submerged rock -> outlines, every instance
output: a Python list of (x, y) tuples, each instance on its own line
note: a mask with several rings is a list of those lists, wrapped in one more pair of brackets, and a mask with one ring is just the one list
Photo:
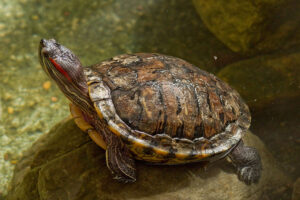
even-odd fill
[(262, 106), (276, 99), (298, 96), (300, 95), (299, 87), (300, 83), (300, 53), (298, 52), (285, 55), (271, 55), (261, 56), (231, 64), (221, 70), (217, 75), (238, 91), (250, 106)]
[(294, 186), (292, 198), (292, 200), (295, 200), (300, 199), (300, 178), (299, 178), (295, 181)]
[(254, 146), (258, 149), (261, 155), (264, 168), (260, 182), (254, 185), (248, 186), (238, 180), (232, 165), (225, 159), (212, 164), (204, 168), (202, 163), (177, 166), (158, 166), (148, 165), (138, 162), (137, 166), (138, 172), (138, 179), (136, 183), (128, 184), (123, 184), (113, 180), (111, 175), (105, 164), (105, 152), (93, 143), (86, 134), (79, 130), (72, 119), (67, 119), (56, 126), (47, 134), (43, 135), (25, 154), (16, 167), (10, 191), (7, 200), (13, 200), (20, 199), (24, 200), (41, 199), (91, 199), (99, 200), (114, 199), (143, 199), (147, 200), (170, 199), (186, 200), (211, 199), (260, 199), (264, 192), (274, 188), (279, 188), (291, 182), (279, 169), (276, 163), (261, 141), (255, 136), (249, 132), (245, 138), (245, 143), (249, 145)]
[(279, 49), (280, 48), (288, 48), (300, 44), (300, 11), (299, 13), (300, 3), (298, 0), (246, 0), (242, 1), (232, 0), (220, 0), (216, 1), (198, 0), (193, 0), (195, 6), (203, 21), (213, 34), (231, 49), (236, 52), (239, 52), (245, 54), (253, 54), (261, 52), (267, 52)]

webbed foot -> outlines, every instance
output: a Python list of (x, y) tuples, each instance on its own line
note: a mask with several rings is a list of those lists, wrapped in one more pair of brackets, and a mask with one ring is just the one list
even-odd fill
[(240, 180), (244, 182), (248, 185), (252, 183), (258, 183), (259, 179), (260, 179), (262, 167), (261, 160), (259, 154), (256, 149), (252, 147), (244, 146), (243, 141), (240, 141), (238, 145), (233, 149), (229, 156), (235, 166), (236, 166), (239, 179)]

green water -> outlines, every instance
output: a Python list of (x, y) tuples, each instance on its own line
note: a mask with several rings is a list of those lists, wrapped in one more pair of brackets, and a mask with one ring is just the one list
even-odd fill
[[(22, 151), (28, 148), (41, 135), (46, 132), (55, 124), (69, 115), (68, 102), (53, 82), (49, 85), (49, 80), (40, 67), (37, 55), (37, 48), (41, 38), (54, 38), (58, 41), (74, 51), (79, 57), (84, 65), (89, 65), (113, 56), (124, 53), (139, 52), (157, 52), (182, 58), (210, 72), (222, 75), (224, 80), (232, 82), (247, 101), (251, 104), (254, 115), (253, 128), (263, 140), (273, 142), (266, 145), (271, 149), (283, 142), (283, 147), (290, 147), (288, 155), (284, 153), (285, 149), (274, 151), (279, 161), (289, 164), (283, 166), (284, 170), (289, 171), (295, 181), (299, 175), (299, 160), (291, 155), (299, 150), (299, 109), (299, 82), (294, 77), (299, 72), (300, 46), (296, 45), (286, 51), (293, 53), (294, 57), (288, 57), (279, 62), (290, 65), (298, 57), (291, 69), (275, 66), (274, 80), (270, 79), (265, 85), (266, 89), (260, 92), (260, 99), (255, 96), (255, 91), (263, 82), (256, 83), (254, 78), (261, 75), (263, 81), (265, 70), (261, 69), (251, 77), (246, 76), (243, 72), (231, 74), (231, 67), (222, 72), (223, 68), (231, 64), (242, 65), (247, 59), (259, 57), (257, 63), (266, 60), (270, 63), (276, 58), (281, 56), (285, 57), (285, 51), (278, 50), (280, 56), (260, 53), (256, 55), (234, 52), (222, 41), (212, 33), (202, 21), (191, 2), (183, 0), (153, 0), (147, 1), (133, 0), (129, 1), (114, 0), (99, 1), (85, 0), (63, 1), (31, 0), (0, 0), (0, 152), (0, 197), (5, 195), (9, 187), (9, 181), (13, 174), (14, 166), (22, 155)], [(279, 124), (282, 130), (275, 133), (273, 138), (265, 132), (269, 129), (274, 129)], [(254, 85), (249, 96), (247, 90), (243, 91), (244, 83), (251, 81)], [(278, 70), (284, 74), (292, 73), (291, 75), (275, 76)], [(284, 93), (279, 102), (274, 101), (280, 93)], [(279, 87), (275, 84), (283, 80), (284, 87)], [(262, 96), (270, 88), (276, 92), (267, 92), (268, 96)], [(288, 111), (288, 117), (281, 114)], [(265, 116), (265, 111), (269, 111), (270, 115)], [(287, 140), (279, 140), (282, 136)], [(236, 77), (244, 77), (244, 80)]]

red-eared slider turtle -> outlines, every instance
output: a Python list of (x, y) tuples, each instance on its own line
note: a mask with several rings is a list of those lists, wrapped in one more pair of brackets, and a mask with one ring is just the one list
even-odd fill
[(68, 49), (58, 43), (53, 39), (47, 40), (41, 39), (39, 51), (40, 62), (44, 70), (57, 84), (64, 94), (71, 102), (71, 113), (79, 127), (90, 135), (93, 140), (101, 147), (106, 150), (106, 159), (107, 165), (116, 179), (126, 182), (132, 182), (136, 180), (135, 159), (158, 164), (180, 164), (201, 161), (215, 161), (228, 155), (237, 170), (239, 178), (246, 183), (258, 182), (261, 172), (261, 162), (259, 154), (254, 148), (245, 146), (241, 139), (249, 127), (251, 117), (247, 106), (236, 91), (232, 89), (225, 83), (213, 75), (198, 68), (179, 58), (158, 54), (142, 53), (121, 55), (88, 67), (83, 67), (77, 57)]

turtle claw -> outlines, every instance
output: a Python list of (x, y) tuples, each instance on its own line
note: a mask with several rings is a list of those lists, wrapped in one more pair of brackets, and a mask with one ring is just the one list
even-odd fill
[(126, 177), (126, 178), (121, 176), (117, 176), (117, 175), (112, 178), (118, 181), (118, 182), (125, 183), (132, 183), (136, 181), (136, 178), (130, 178)]
[(251, 183), (258, 183), (261, 173), (261, 169), (257, 167), (253, 166), (247, 166), (239, 168), (238, 169), (238, 174), (239, 180), (243, 181), (244, 182), (248, 185), (251, 185)]

